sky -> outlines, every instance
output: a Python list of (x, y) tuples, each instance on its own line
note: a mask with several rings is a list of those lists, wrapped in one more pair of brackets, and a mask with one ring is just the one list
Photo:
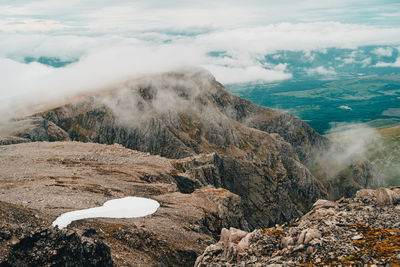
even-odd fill
[[(376, 52), (384, 57), (394, 49), (400, 50), (400, 2), (379, 0), (338, 0), (332, 1), (310, 0), (301, 1), (289, 0), (276, 1), (264, 0), (230, 1), (191, 1), (173, 0), (157, 1), (153, 0), (141, 1), (70, 0), (66, 1), (42, 0), (31, 1), (17, 0), (0, 0), (0, 104), (8, 108), (13, 105), (26, 103), (22, 101), (28, 99), (32, 102), (70, 95), (105, 86), (147, 73), (167, 71), (188, 66), (195, 66), (205, 68), (224, 84), (260, 81), (279, 81), (293, 78), (286, 63), (275, 64), (264, 60), (265, 56), (281, 50), (302, 51), (308, 56), (313, 51), (325, 51), (328, 47), (356, 49), (363, 46), (377, 46)], [(55, 59), (63, 64), (58, 68), (39, 63), (41, 58)], [(309, 71), (329, 75), (336, 71), (321, 66)], [(400, 58), (390, 62), (377, 62), (377, 66), (400, 66)]]

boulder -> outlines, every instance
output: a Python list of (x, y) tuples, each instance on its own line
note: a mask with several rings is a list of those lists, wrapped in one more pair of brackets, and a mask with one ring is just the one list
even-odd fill
[(391, 190), (387, 188), (378, 188), (376, 191), (376, 200), (378, 204), (383, 205), (392, 205), (397, 203), (400, 199), (400, 194), (396, 193), (396, 192)]

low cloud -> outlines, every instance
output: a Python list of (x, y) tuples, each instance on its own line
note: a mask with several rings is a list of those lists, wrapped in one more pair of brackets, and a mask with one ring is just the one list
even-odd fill
[(283, 80), (292, 78), (292, 74), (285, 72), (286, 67), (282, 67), (282, 63), (270, 69), (266, 69), (262, 66), (250, 66), (241, 68), (239, 67), (229, 67), (213, 65), (205, 65), (204, 67), (212, 73), (214, 73), (217, 80), (227, 84), (232, 83), (241, 83), (261, 81), (267, 82)]
[[(333, 143), (329, 150), (325, 151), (318, 159), (318, 163), (326, 174), (328, 178), (336, 177), (339, 173), (353, 164), (366, 160), (368, 156), (375, 154), (383, 147), (382, 142), (382, 138), (376, 130), (363, 124), (340, 123), (332, 127), (328, 134)], [(375, 183), (381, 183), (380, 177), (373, 177), (376, 179)]]
[[(0, 117), (3, 121), (15, 116), (20, 116), (61, 101), (145, 74), (172, 70), (186, 66), (198, 66), (207, 69), (222, 83), (240, 83), (256, 81), (278, 81), (292, 78), (287, 64), (271, 64), (265, 61), (265, 56), (282, 50), (307, 51), (305, 55), (312, 61), (313, 55), (310, 51), (322, 51), (332, 47), (355, 49), (360, 46), (373, 45), (400, 45), (400, 26), (379, 25), (339, 22), (354, 14), (345, 1), (326, 3), (316, 0), (288, 3), (252, 0), (243, 4), (236, 2), (219, 2), (193, 3), (175, 0), (163, 3), (153, 0), (140, 3), (122, 0), (111, 1), (81, 1), (75, 0), (60, 2), (47, 0), (39, 1), (24, 0), (0, 4), (0, 71), (3, 75), (0, 90)], [(28, 64), (23, 61), (28, 58), (52, 57), (73, 63), (65, 67), (57, 69), (33, 62)], [(320, 66), (308, 72), (321, 75), (335, 75), (335, 69)], [(385, 8), (376, 1), (378, 13), (391, 13), (391, 5)], [(351, 4), (358, 7), (357, 12), (365, 9), (362, 0)], [(209, 56), (214, 51), (223, 51), (224, 56)], [(345, 14), (335, 22), (338, 14)]]
[(341, 109), (346, 110), (352, 110), (352, 108), (346, 105), (342, 105), (338, 107)]
[(326, 68), (322, 66), (318, 66), (320, 67), (309, 69), (308, 69), (305, 71), (309, 74), (307, 75), (313, 75), (317, 74), (318, 75), (329, 76), (333, 76), (337, 74), (335, 70), (332, 67)]
[(383, 57), (391, 57), (393, 52), (393, 48), (389, 47), (380, 47), (375, 49), (371, 52), (374, 53), (376, 55)]
[(400, 67), (400, 57), (398, 57), (395, 62), (389, 63), (384, 62), (380, 62), (375, 65), (377, 67)]

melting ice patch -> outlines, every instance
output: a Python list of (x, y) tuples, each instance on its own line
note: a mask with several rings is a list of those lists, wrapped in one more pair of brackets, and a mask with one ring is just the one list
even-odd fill
[(91, 208), (82, 210), (78, 210), (65, 213), (61, 215), (52, 223), (53, 227), (58, 226), (59, 230), (69, 225), (72, 221), (89, 218), (133, 218), (146, 216), (155, 213), (160, 205), (157, 201), (150, 199), (139, 197), (126, 197), (124, 198), (116, 199), (107, 201), (100, 207)]

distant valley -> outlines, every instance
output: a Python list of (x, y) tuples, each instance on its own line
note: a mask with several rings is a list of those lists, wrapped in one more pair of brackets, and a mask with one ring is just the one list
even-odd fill
[(342, 122), (361, 123), (367, 123), (373, 127), (379, 127), (400, 124), (400, 66), (398, 60), (398, 49), (391, 47), (368, 46), (355, 49), (339, 49), (335, 48), (318, 51), (279, 51), (260, 60), (260, 64), (281, 64), (293, 77), (284, 81), (272, 82), (259, 82), (236, 84), (231, 84), (227, 86), (229, 90), (260, 105), (286, 110), (306, 121), (313, 129), (322, 134), (327, 133), (329, 129)]

